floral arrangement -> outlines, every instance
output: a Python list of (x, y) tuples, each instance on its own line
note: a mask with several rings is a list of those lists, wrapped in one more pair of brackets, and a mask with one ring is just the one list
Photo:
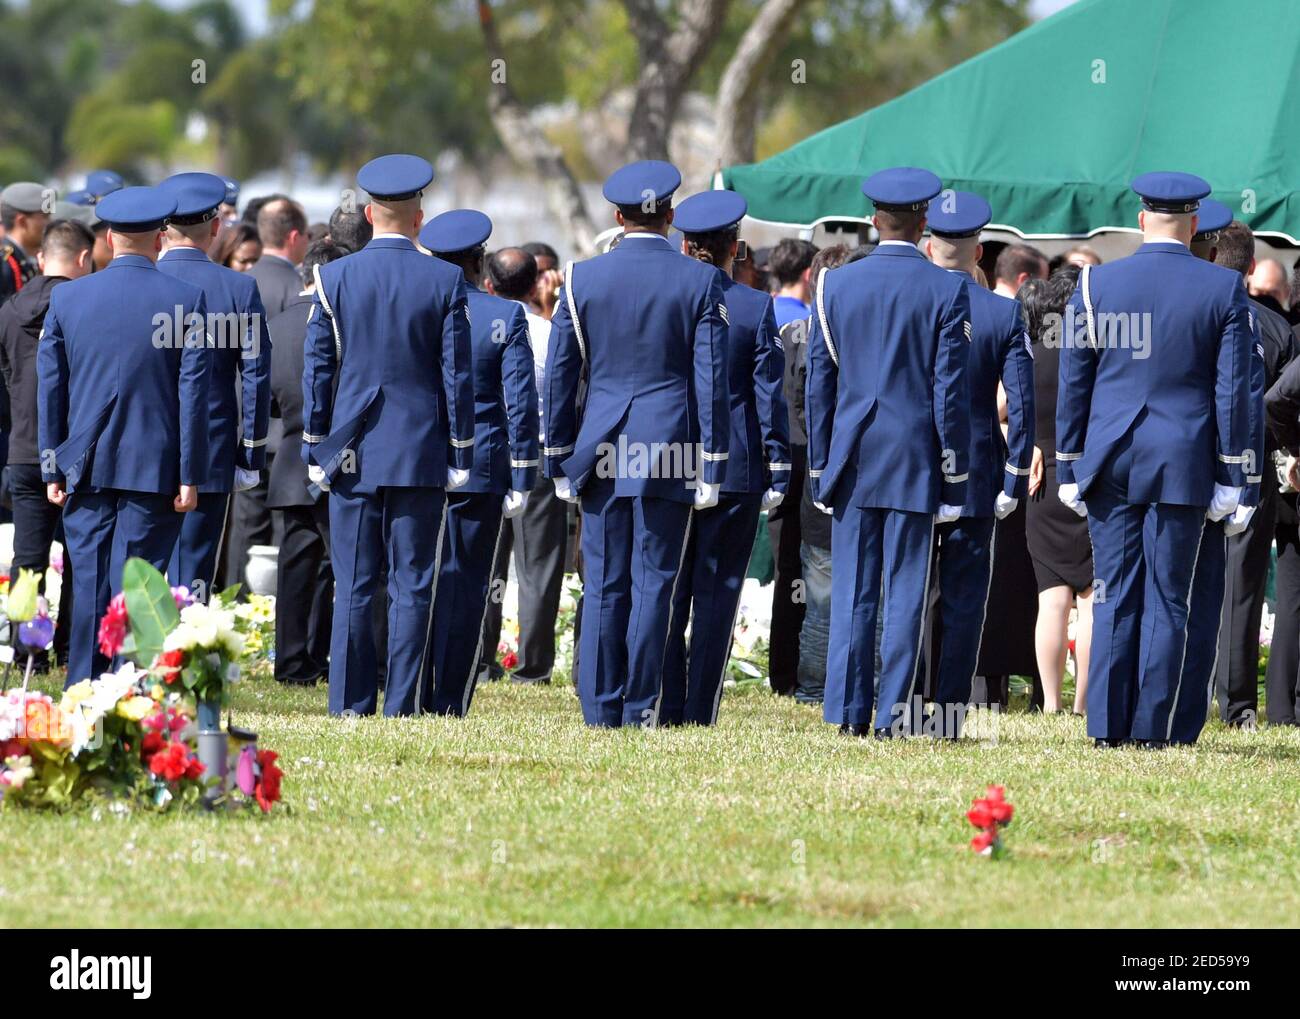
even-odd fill
[(771, 584), (764, 585), (754, 578), (745, 578), (743, 585), (735, 623), (728, 667), (728, 681), (741, 685), (753, 685), (765, 682), (770, 669), (770, 624), (775, 586)]
[[(144, 561), (132, 558), (126, 565), (123, 593), (113, 600), (99, 628), (100, 649), (106, 654), (134, 659), (95, 679), (85, 679), (66, 689), (57, 704), (49, 695), (25, 689), (7, 691), (0, 700), (0, 806), (64, 807), (86, 797), (105, 796), (165, 811), (174, 805), (256, 803), (264, 813), (280, 798), (281, 774), (274, 751), (257, 749), (250, 734), (214, 731), (205, 736), (198, 722), (204, 708), (219, 705), (240, 673), (236, 662), (244, 646), (234, 610), (220, 603), (209, 606), (194, 602), (183, 588), (170, 588), (160, 573)], [(206, 766), (200, 755), (201, 740), (215, 736), (224, 748), (228, 739), (238, 757), (234, 773)]]
[(217, 596), (219, 604), (233, 609), (235, 616), (235, 628), (244, 638), (243, 650), (239, 661), (243, 674), (264, 672), (269, 676), (273, 668), (275, 649), (275, 596), (250, 594), (246, 601), (238, 602), (235, 598), (236, 588), (231, 588)]
[(1006, 852), (1001, 839), (1001, 831), (1010, 824), (1014, 813), (1014, 806), (1005, 799), (1005, 788), (999, 785), (988, 785), (985, 796), (973, 800), (971, 808), (966, 815), (971, 824), (981, 830), (970, 842), (971, 849), (981, 855), (998, 859)]

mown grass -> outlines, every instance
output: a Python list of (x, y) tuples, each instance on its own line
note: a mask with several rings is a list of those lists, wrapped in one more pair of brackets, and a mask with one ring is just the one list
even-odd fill
[[(583, 728), (572, 687), (522, 688), (500, 683), (479, 690), (469, 719), (333, 720), (326, 716), (324, 690), (283, 690), (265, 679), (242, 685), (234, 716), (282, 754), (285, 805), (270, 816), (153, 815), (87, 807), (64, 814), (0, 813), (0, 922), (5, 926), (370, 926), (447, 925), (1290, 926), (1300, 912), (1300, 731), (1244, 733), (1212, 725), (1196, 749), (1096, 751), (1084, 738), (1082, 720), (1013, 713), (1003, 717), (994, 742), (959, 745), (851, 740), (820, 721), (819, 713), (752, 687), (727, 692), (716, 729), (592, 731)], [(970, 853), (964, 810), (989, 782), (1004, 784), (1017, 809), (1005, 860), (989, 861)]]

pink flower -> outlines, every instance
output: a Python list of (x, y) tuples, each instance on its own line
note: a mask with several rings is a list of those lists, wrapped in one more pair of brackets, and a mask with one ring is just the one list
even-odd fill
[(111, 658), (117, 655), (124, 642), (129, 622), (124, 593), (118, 593), (112, 600), (100, 623), (98, 638), (100, 651), (106, 656)]

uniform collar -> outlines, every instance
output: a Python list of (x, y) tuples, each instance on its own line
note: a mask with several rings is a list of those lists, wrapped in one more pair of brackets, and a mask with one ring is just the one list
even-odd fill
[(1172, 239), (1160, 238), (1146, 241), (1138, 248), (1138, 253), (1157, 253), (1192, 256), (1190, 249), (1179, 241)]
[(624, 233), (618, 247), (621, 248), (624, 244), (631, 243), (636, 247), (652, 248), (661, 245), (666, 247), (670, 250), (674, 250), (670, 241), (662, 235), (647, 231), (633, 231)]
[(871, 254), (875, 255), (908, 256), (923, 257), (915, 244), (898, 240), (885, 240), (880, 242)]
[(145, 256), (134, 254), (123, 254), (114, 256), (106, 268), (110, 268), (122, 266), (130, 266), (146, 268), (156, 268), (155, 262)]
[(373, 236), (367, 247), (373, 246), (389, 248), (406, 248), (415, 249), (414, 242), (404, 235), (397, 233), (380, 233)]
[(206, 253), (200, 249), (186, 246), (171, 247), (160, 256), (160, 260), (164, 259), (175, 260), (212, 261)]

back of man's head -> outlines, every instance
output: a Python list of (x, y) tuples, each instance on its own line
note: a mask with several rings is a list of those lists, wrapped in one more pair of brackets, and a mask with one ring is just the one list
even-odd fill
[(537, 260), (533, 254), (520, 247), (508, 247), (498, 250), (489, 256), (487, 265), (488, 275), (495, 293), (501, 297), (519, 301), (525, 301), (533, 290), (538, 274)]
[(995, 264), (995, 283), (1003, 283), (1016, 291), (1027, 278), (1047, 278), (1048, 261), (1041, 251), (1034, 247), (1023, 243), (1008, 244), (999, 254)]
[(811, 242), (795, 238), (783, 238), (772, 250), (769, 256), (768, 269), (782, 287), (787, 287), (799, 283), (803, 275), (810, 267), (818, 250)]
[(93, 266), (90, 256), (95, 244), (95, 234), (82, 223), (69, 219), (57, 219), (50, 222), (44, 231), (40, 253), (41, 270), (47, 275), (75, 278), (90, 271)]
[(359, 208), (348, 210), (343, 206), (338, 206), (331, 215), (328, 226), (329, 239), (336, 244), (353, 252), (358, 251), (369, 243), (373, 235), (373, 227), (366, 218), (363, 209)]
[(558, 268), (560, 264), (559, 255), (553, 247), (545, 242), (535, 241), (526, 243), (521, 246), (522, 250), (533, 256), (537, 263), (539, 272), (548, 269)]
[(1255, 243), (1253, 232), (1246, 224), (1235, 220), (1219, 231), (1215, 249), (1214, 262), (1238, 273), (1244, 277), (1248, 275), (1254, 262)]
[(295, 231), (305, 236), (309, 227), (304, 211), (300, 205), (286, 195), (275, 195), (267, 198), (258, 211), (256, 223), (260, 240), (266, 249), (283, 250), (289, 243), (291, 234)]
[(349, 250), (327, 238), (313, 242), (308, 248), (301, 265), (301, 275), (305, 288), (314, 285), (314, 272), (316, 267), (338, 259), (350, 254)]

